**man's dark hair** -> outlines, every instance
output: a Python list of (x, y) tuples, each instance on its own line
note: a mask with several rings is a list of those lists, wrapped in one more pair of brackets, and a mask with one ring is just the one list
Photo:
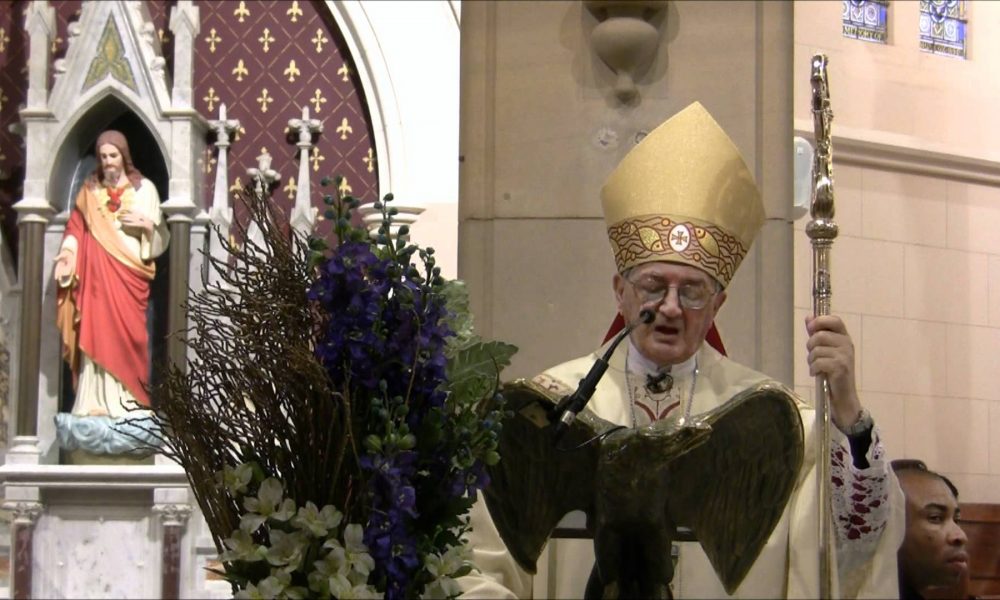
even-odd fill
[(905, 471), (914, 471), (921, 472), (929, 476), (936, 477), (945, 483), (953, 495), (957, 502), (959, 493), (956, 487), (947, 477), (929, 469), (923, 461), (918, 459), (897, 459), (890, 462), (893, 472), (898, 473)]

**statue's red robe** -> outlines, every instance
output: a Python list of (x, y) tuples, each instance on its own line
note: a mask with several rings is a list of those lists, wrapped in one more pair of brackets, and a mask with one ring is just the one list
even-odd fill
[(58, 309), (57, 324), (62, 334), (63, 355), (73, 370), (75, 386), (80, 364), (80, 351), (121, 382), (142, 406), (150, 406), (150, 398), (143, 384), (148, 380), (148, 335), (146, 325), (146, 313), (151, 282), (155, 274), (155, 265), (145, 263), (122, 243), (95, 192), (85, 184), (77, 197), (76, 206), (66, 227), (65, 236), (74, 236), (78, 242), (76, 278), (75, 285), (59, 289), (57, 299)]

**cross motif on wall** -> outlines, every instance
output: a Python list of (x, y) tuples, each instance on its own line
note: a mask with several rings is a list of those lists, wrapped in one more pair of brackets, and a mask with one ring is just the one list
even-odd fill
[(316, 113), (320, 112), (321, 105), (326, 103), (327, 99), (321, 95), (321, 90), (317, 88), (313, 98), (308, 101), (314, 105), (314, 110)]
[(264, 27), (262, 36), (257, 40), (263, 44), (263, 50), (266, 54), (269, 51), (270, 43), (275, 42), (275, 37), (271, 36), (269, 28)]
[(268, 105), (274, 102), (274, 98), (269, 95), (267, 88), (263, 88), (260, 96), (255, 99), (261, 106), (261, 112), (266, 113), (268, 109)]
[(214, 53), (216, 49), (216, 44), (221, 41), (222, 38), (217, 35), (217, 30), (211, 27), (209, 36), (204, 39), (209, 45), (209, 49), (211, 53)]
[(316, 34), (310, 41), (316, 44), (316, 52), (319, 53), (322, 51), (322, 44), (326, 43), (329, 41), (324, 35), (322, 29), (318, 28)]
[(209, 87), (207, 94), (203, 99), (208, 105), (208, 112), (213, 112), (215, 105), (220, 99), (215, 92), (214, 87)]
[(319, 171), (319, 163), (325, 160), (325, 156), (321, 155), (317, 146), (313, 146), (311, 153), (312, 155), (311, 159), (310, 159), (313, 164), (313, 171)]

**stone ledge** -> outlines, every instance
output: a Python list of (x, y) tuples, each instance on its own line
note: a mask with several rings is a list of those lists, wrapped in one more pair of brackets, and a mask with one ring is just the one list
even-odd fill
[(171, 465), (19, 465), (7, 464), (0, 467), (0, 481), (6, 487), (71, 488), (143, 488), (188, 487), (187, 477), (181, 466)]
[[(1000, 188), (1000, 162), (991, 160), (888, 143), (878, 142), (834, 135), (832, 141), (834, 165), (852, 165), (913, 174), (991, 186)], [(794, 134), (813, 142), (814, 135), (811, 130), (796, 129)]]

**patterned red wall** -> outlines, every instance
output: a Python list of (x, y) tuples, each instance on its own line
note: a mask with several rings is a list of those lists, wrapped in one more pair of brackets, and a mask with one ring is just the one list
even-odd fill
[(24, 171), (24, 150), (21, 138), (9, 130), (11, 125), (19, 122), (18, 108), (26, 101), (27, 78), (28, 40), (24, 25), (24, 14), (29, 4), (28, 0), (19, 0), (0, 5), (0, 216), (4, 238), (16, 255), (16, 215), (11, 207), (22, 196)]
[[(195, 42), (194, 81), (195, 108), (209, 120), (217, 118), (219, 103), (226, 102), (229, 118), (239, 119), (241, 127), (232, 140), (229, 155), (229, 178), (233, 195), (236, 182), (247, 183), (246, 168), (256, 166), (256, 158), (265, 147), (273, 157), (272, 167), (283, 175), (274, 195), (275, 201), (287, 211), (293, 206), (298, 176), (298, 149), (287, 131), (288, 119), (301, 117), (302, 106), (309, 104), (311, 116), (323, 122), (324, 130), (318, 137), (310, 161), (313, 206), (322, 207), (322, 195), (333, 190), (317, 185), (324, 175), (342, 174), (352, 194), (367, 201), (378, 197), (377, 175), (370, 119), (357, 73), (345, 43), (324, 2), (303, 0), (215, 0), (194, 2), (200, 8), (201, 30)], [(24, 29), (24, 13), (29, 3), (25, 0), (0, 1), (0, 111), (0, 169), (10, 177), (0, 180), (0, 203), (6, 240), (16, 235), (15, 217), (9, 207), (20, 198), (25, 156), (19, 138), (8, 130), (19, 118), (16, 110), (26, 97), (28, 39)], [(172, 73), (173, 35), (169, 28), (169, 14), (175, 0), (147, 0), (147, 6), (167, 60), (168, 73)], [(67, 24), (78, 18), (82, 0), (58, 0), (49, 3), (57, 12), (57, 36), (53, 43), (54, 59), (65, 56)], [(214, 184), (216, 155), (212, 146), (199, 162), (205, 182), (202, 206), (210, 207)], [(321, 223), (320, 234), (330, 229)]]
[[(333, 191), (318, 187), (318, 180), (326, 175), (341, 174), (356, 197), (373, 201), (377, 195), (377, 181), (369, 115), (355, 68), (344, 41), (322, 2), (289, 1), (241, 1), (217, 0), (199, 3), (202, 25), (195, 47), (195, 103), (200, 113), (216, 118), (219, 104), (225, 101), (229, 118), (239, 119), (242, 128), (235, 136), (229, 155), (230, 182), (247, 183), (246, 168), (257, 166), (257, 156), (266, 148), (273, 158), (272, 167), (283, 175), (274, 198), (288, 210), (293, 205), (298, 175), (298, 149), (286, 133), (288, 120), (301, 117), (302, 107), (308, 104), (311, 117), (322, 121), (324, 127), (310, 158), (313, 206), (322, 207), (322, 195)], [(202, 166), (207, 178), (214, 179), (212, 156)], [(321, 226), (321, 233), (328, 231), (328, 226)]]

